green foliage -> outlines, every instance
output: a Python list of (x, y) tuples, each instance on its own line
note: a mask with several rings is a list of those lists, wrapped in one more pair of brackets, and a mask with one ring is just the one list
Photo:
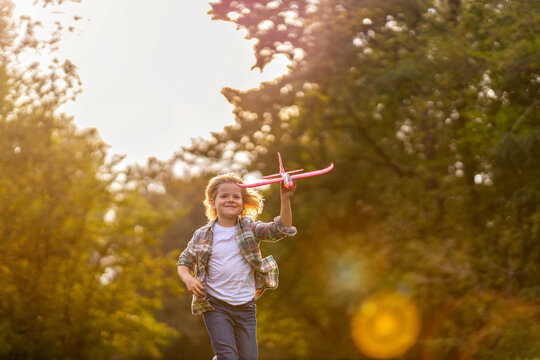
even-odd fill
[[(160, 235), (169, 218), (155, 211), (144, 196), (139, 184), (129, 187), (121, 183), (133, 181), (129, 175), (114, 169), (121, 158), (117, 157), (107, 160), (106, 146), (93, 129), (81, 131), (75, 127), (71, 119), (57, 111), (59, 106), (76, 94), (77, 75), (71, 63), (54, 61), (47, 72), (38, 64), (26, 65), (19, 60), (19, 55), (42, 43), (23, 40), (20, 44), (8, 43), (3, 45), (0, 70), (0, 256), (0, 357), (23, 359), (76, 359), (160, 357), (160, 350), (176, 333), (172, 328), (156, 320), (153, 311), (161, 305), (160, 293), (172, 279), (167, 260), (162, 256)], [(14, 28), (6, 27), (0, 35), (5, 39)], [(2, 21), (8, 22), (7, 13), (2, 13)]]
[[(247, 172), (275, 173), (276, 151), (281, 151), (288, 169), (303, 168), (310, 170), (335, 162), (337, 168), (326, 176), (300, 180), (293, 204), (297, 238), (265, 248), (277, 257), (281, 269), (279, 295), (273, 294), (259, 304), (261, 355), (270, 358), (359, 358), (359, 354), (350, 341), (349, 324), (353, 309), (369, 294), (383, 289), (409, 293), (423, 312), (423, 330), (419, 342), (404, 358), (419, 358), (422, 353), (438, 359), (530, 358), (538, 355), (538, 295), (535, 283), (539, 273), (540, 164), (538, 160), (540, 133), (537, 113), (539, 105), (538, 6), (529, 1), (349, 1), (345, 0), (256, 2), (223, 0), (211, 5), (213, 19), (232, 21), (258, 42), (255, 47), (256, 67), (263, 68), (274, 56), (285, 55), (292, 60), (289, 74), (247, 92), (224, 88), (223, 93), (235, 108), (236, 123), (207, 141), (199, 141), (179, 154), (178, 159), (205, 159), (210, 162), (234, 160), (233, 152), (244, 154), (251, 160)], [(264, 217), (269, 218), (279, 210), (277, 187), (268, 191)]]
[[(282, 152), (287, 169), (318, 169), (333, 161), (336, 169), (324, 176), (300, 180), (293, 202), (294, 222), (300, 232), (295, 238), (264, 246), (263, 254), (274, 254), (280, 266), (280, 287), (258, 302), (260, 359), (363, 359), (350, 337), (350, 320), (363, 299), (381, 290), (409, 295), (422, 313), (422, 331), (416, 345), (400, 358), (467, 359), (537, 359), (539, 355), (540, 199), (539, 59), (538, 8), (533, 1), (300, 0), (262, 2), (224, 0), (212, 4), (211, 17), (234, 22), (255, 42), (256, 67), (262, 69), (278, 54), (291, 59), (290, 73), (249, 92), (225, 88), (222, 93), (234, 106), (235, 124), (184, 149), (166, 163), (151, 158), (146, 165), (115, 170), (120, 158), (107, 159), (106, 147), (94, 130), (82, 131), (56, 109), (80, 92), (76, 68), (68, 61), (53, 60), (48, 69), (38, 63), (22, 66), (18, 56), (36, 46), (31, 33), (37, 22), (24, 18), (18, 29), (10, 23), (10, 3), (0, 0), (0, 290), (0, 356), (22, 358), (211, 358), (209, 343), (201, 319), (190, 314), (189, 300), (174, 271), (175, 259), (198, 227), (206, 222), (201, 202), (207, 181), (215, 172), (275, 173), (276, 151)], [(266, 190), (264, 221), (279, 213), (278, 188)], [(55, 34), (42, 46), (55, 48)], [(185, 165), (182, 176), (174, 172), (179, 162)]]

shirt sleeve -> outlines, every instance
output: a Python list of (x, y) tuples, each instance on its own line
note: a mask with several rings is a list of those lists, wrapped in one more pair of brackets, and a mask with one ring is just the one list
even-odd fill
[(254, 222), (253, 229), (254, 236), (257, 241), (267, 241), (274, 242), (279, 240), (287, 236), (293, 236), (297, 233), (297, 229), (293, 226), (288, 227), (283, 225), (280, 216), (275, 217), (273, 222), (265, 223), (260, 221)]
[(198, 235), (198, 231), (196, 231), (192, 238), (188, 243), (186, 248), (180, 255), (176, 264), (178, 266), (186, 266), (191, 269), (192, 274), (195, 270), (196, 260), (196, 252), (194, 244)]

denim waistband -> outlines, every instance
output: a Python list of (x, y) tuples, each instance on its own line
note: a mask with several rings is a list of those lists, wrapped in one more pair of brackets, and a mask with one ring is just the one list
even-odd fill
[(207, 293), (206, 295), (206, 299), (209, 301), (213, 301), (224, 306), (226, 306), (232, 308), (240, 308), (248, 306), (250, 306), (255, 303), (253, 302), (256, 300), (252, 299), (245, 303), (237, 305), (234, 305), (230, 304), (223, 300), (221, 300)]

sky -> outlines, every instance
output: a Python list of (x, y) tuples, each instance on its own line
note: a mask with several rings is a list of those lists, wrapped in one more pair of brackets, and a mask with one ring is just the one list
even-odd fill
[[(33, 5), (34, 0), (16, 0), (15, 16), (26, 14), (43, 21), (45, 29), (59, 19), (66, 29), (72, 24), (76, 31), (64, 33), (58, 56), (71, 60), (79, 69), (83, 92), (75, 101), (62, 106), (61, 111), (74, 116), (74, 122), (80, 128), (96, 128), (105, 142), (110, 145), (109, 154), (125, 154), (125, 164), (137, 163), (144, 164), (147, 158), (153, 156), (165, 161), (183, 146), (189, 145), (192, 138), (208, 138), (211, 131), (219, 131), (234, 122), (232, 107), (220, 93), (223, 86), (246, 90), (257, 86), (263, 81), (268, 81), (286, 73), (287, 61), (278, 57), (262, 71), (250, 69), (254, 65), (253, 42), (244, 38), (245, 33), (237, 31), (233, 23), (212, 21), (207, 12), (210, 8), (208, 1), (156, 0), (84, 0), (80, 2), (66, 2), (61, 5), (42, 7)], [(75, 15), (82, 19), (73, 20)]]

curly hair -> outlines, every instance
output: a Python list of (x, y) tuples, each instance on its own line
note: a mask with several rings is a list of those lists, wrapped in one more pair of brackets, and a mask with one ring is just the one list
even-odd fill
[[(211, 220), (217, 217), (217, 212), (212, 206), (212, 202), (215, 201), (220, 185), (227, 183), (243, 184), (242, 179), (233, 173), (228, 173), (213, 177), (208, 184), (205, 191), (205, 200), (203, 201), (205, 208), (205, 213), (208, 219)], [(243, 208), (240, 216), (247, 216), (255, 219), (262, 211), (264, 199), (258, 192), (250, 188), (241, 188), (240, 186), (242, 196)]]

